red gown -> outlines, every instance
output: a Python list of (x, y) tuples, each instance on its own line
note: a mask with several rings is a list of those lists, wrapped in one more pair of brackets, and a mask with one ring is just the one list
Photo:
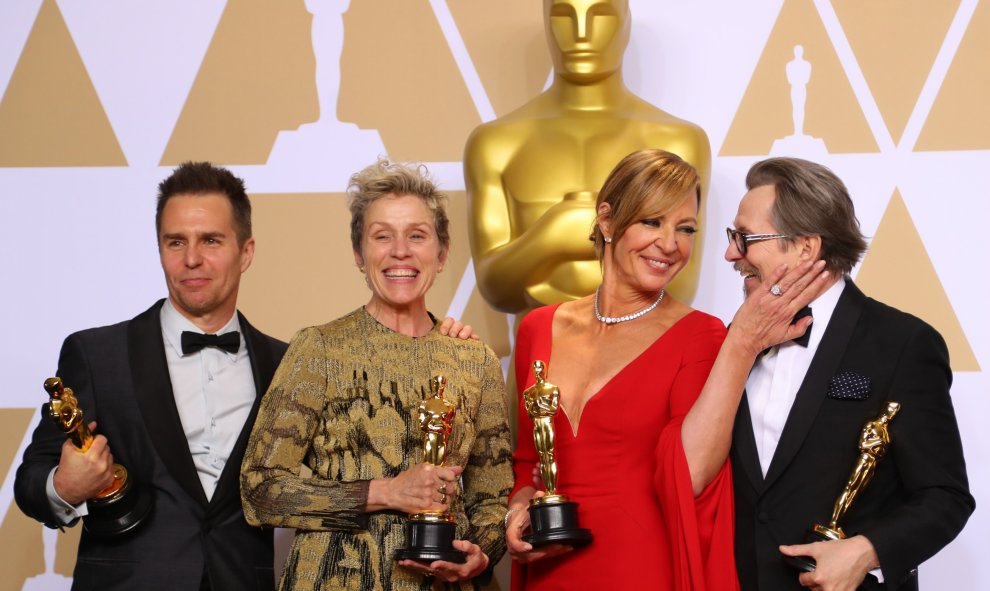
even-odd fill
[[(555, 453), (558, 469), (558, 491), (579, 503), (580, 526), (592, 530), (593, 543), (558, 557), (548, 558), (516, 569), (512, 588), (530, 591), (589, 589), (655, 589), (665, 591), (730, 591), (738, 589), (733, 552), (734, 518), (731, 473), (728, 462), (698, 498), (693, 497), (689, 472), (680, 437), (681, 423), (705, 382), (726, 332), (721, 320), (694, 310), (675, 324), (615, 376), (585, 404), (576, 436), (562, 408), (554, 417)], [(522, 322), (517, 336), (515, 370), (519, 393), (535, 382), (531, 363), (539, 358), (547, 365), (546, 380), (554, 383), (551, 327), (556, 305), (533, 310)], [(532, 435), (532, 423), (520, 398), (518, 440), (514, 463), (516, 490), (533, 484), (533, 470), (538, 462)]]

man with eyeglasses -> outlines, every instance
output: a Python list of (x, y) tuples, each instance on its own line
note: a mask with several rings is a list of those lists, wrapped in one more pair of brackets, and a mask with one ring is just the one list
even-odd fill
[[(842, 181), (827, 167), (796, 158), (774, 158), (755, 163), (746, 177), (747, 188), (731, 229), (725, 257), (741, 275), (747, 295), (762, 288), (779, 297), (787, 294), (786, 278), (768, 288), (762, 282), (785, 264), (789, 270), (806, 261), (824, 260), (829, 277), (827, 286), (801, 315), (812, 314), (813, 323), (802, 338), (771, 348), (757, 359), (747, 381), (734, 428), (732, 454), (736, 501), (736, 560), (742, 590), (853, 589), (917, 590), (917, 567), (951, 541), (961, 530), (973, 509), (959, 434), (949, 393), (952, 376), (946, 346), (939, 333), (922, 321), (865, 296), (847, 276), (867, 249), (851, 200)], [(888, 456), (879, 463), (870, 485), (862, 490), (841, 523), (846, 539), (804, 544), (808, 530), (816, 523), (826, 524), (858, 455), (857, 444), (863, 425), (881, 415), (888, 401), (900, 402), (902, 410), (891, 423)], [(785, 563), (784, 556), (808, 556), (818, 564), (814, 571), (802, 573)]]

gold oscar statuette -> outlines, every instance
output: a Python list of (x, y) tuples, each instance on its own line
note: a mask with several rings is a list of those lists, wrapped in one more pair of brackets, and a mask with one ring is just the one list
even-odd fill
[(580, 546), (592, 542), (591, 530), (579, 528), (577, 510), (578, 504), (557, 491), (557, 464), (555, 456), (555, 434), (553, 419), (559, 409), (560, 392), (557, 386), (545, 380), (546, 367), (543, 361), (537, 359), (533, 364), (535, 383), (523, 392), (523, 400), (528, 416), (532, 419), (534, 443), (538, 455), (540, 473), (547, 495), (532, 498), (528, 511), (530, 515), (532, 532), (523, 538), (535, 547), (556, 543), (574, 546)]
[[(879, 460), (886, 454), (891, 442), (889, 424), (901, 408), (901, 403), (890, 401), (876, 419), (866, 422), (860, 434), (858, 446), (860, 453), (843, 489), (835, 503), (828, 525), (814, 524), (805, 539), (806, 543), (813, 542), (845, 539), (847, 535), (839, 523), (848, 512), (855, 499), (860, 496), (872, 479), (876, 471)], [(790, 565), (800, 570), (809, 572), (815, 570), (816, 564), (812, 558), (805, 556), (784, 558)]]
[[(409, 515), (406, 531), (406, 547), (395, 551), (395, 560), (413, 560), (427, 564), (439, 560), (455, 563), (465, 563), (466, 555), (452, 546), (456, 533), (456, 518), (447, 511), (423, 511)], [(456, 406), (444, 397), (447, 381), (444, 375), (437, 375), (430, 380), (430, 395), (425, 397), (418, 408), (418, 416), (423, 439), (423, 462), (442, 467), (446, 462), (448, 440), (452, 431), (456, 412)]]
[[(137, 527), (150, 511), (153, 498), (143, 489), (136, 486), (134, 480), (123, 465), (115, 463), (113, 467), (113, 482), (87, 501), (88, 514), (83, 521), (85, 529), (92, 534), (101, 535), (121, 534)], [(44, 387), (49, 396), (48, 414), (59, 429), (65, 433), (79, 453), (84, 453), (91, 447), (94, 438), (85, 421), (83, 413), (71, 388), (66, 387), (58, 376), (45, 380)]]

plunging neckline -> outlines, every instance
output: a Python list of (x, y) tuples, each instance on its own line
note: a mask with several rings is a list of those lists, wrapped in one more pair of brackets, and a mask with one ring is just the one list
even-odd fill
[[(559, 406), (564, 418), (567, 422), (573, 438), (577, 439), (581, 420), (586, 412), (589, 405), (621, 375), (629, 368), (634, 365), (658, 344), (687, 318), (699, 311), (692, 309), (673, 324), (657, 338), (639, 353), (612, 376), (596, 391), (585, 401), (583, 409), (579, 416), (577, 425), (573, 422), (562, 401)], [(554, 331), (553, 322), (560, 305), (559, 303), (550, 316), (549, 345), (546, 365), (548, 369), (552, 367), (551, 362), (553, 355)]]

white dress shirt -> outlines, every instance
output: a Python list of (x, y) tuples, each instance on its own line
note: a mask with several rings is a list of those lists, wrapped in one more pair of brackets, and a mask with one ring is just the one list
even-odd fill
[(804, 347), (790, 341), (774, 347), (757, 361), (747, 380), (746, 392), (756, 444), (762, 471), (764, 478), (767, 473), (795, 398), (823, 336), (845, 285), (845, 278), (840, 278), (837, 282), (810, 304), (814, 319), (808, 346)]
[[(249, 415), (256, 396), (255, 382), (243, 331), (240, 336), (240, 346), (235, 354), (211, 346), (189, 355), (182, 355), (181, 336), (182, 331), (204, 333), (175, 309), (170, 300), (166, 300), (162, 308), (160, 318), (167, 363), (174, 397), (191, 456), (207, 499), (212, 498), (219, 478)], [(73, 506), (61, 499), (55, 491), (53, 480), (56, 468), (52, 468), (45, 487), (50, 504), (59, 520), (67, 524), (88, 514), (86, 502)], [(217, 334), (240, 330), (238, 317), (236, 313)]]
[[(211, 498), (229, 456), (246, 422), (256, 397), (255, 383), (243, 331), (240, 336), (240, 345), (237, 353), (230, 353), (214, 347), (207, 347), (195, 353), (183, 355), (181, 347), (181, 332), (186, 331), (204, 333), (180, 313), (167, 300), (162, 308), (161, 322), (167, 360), (174, 398), (192, 458), (207, 499)], [(236, 312), (218, 334), (240, 330)]]

